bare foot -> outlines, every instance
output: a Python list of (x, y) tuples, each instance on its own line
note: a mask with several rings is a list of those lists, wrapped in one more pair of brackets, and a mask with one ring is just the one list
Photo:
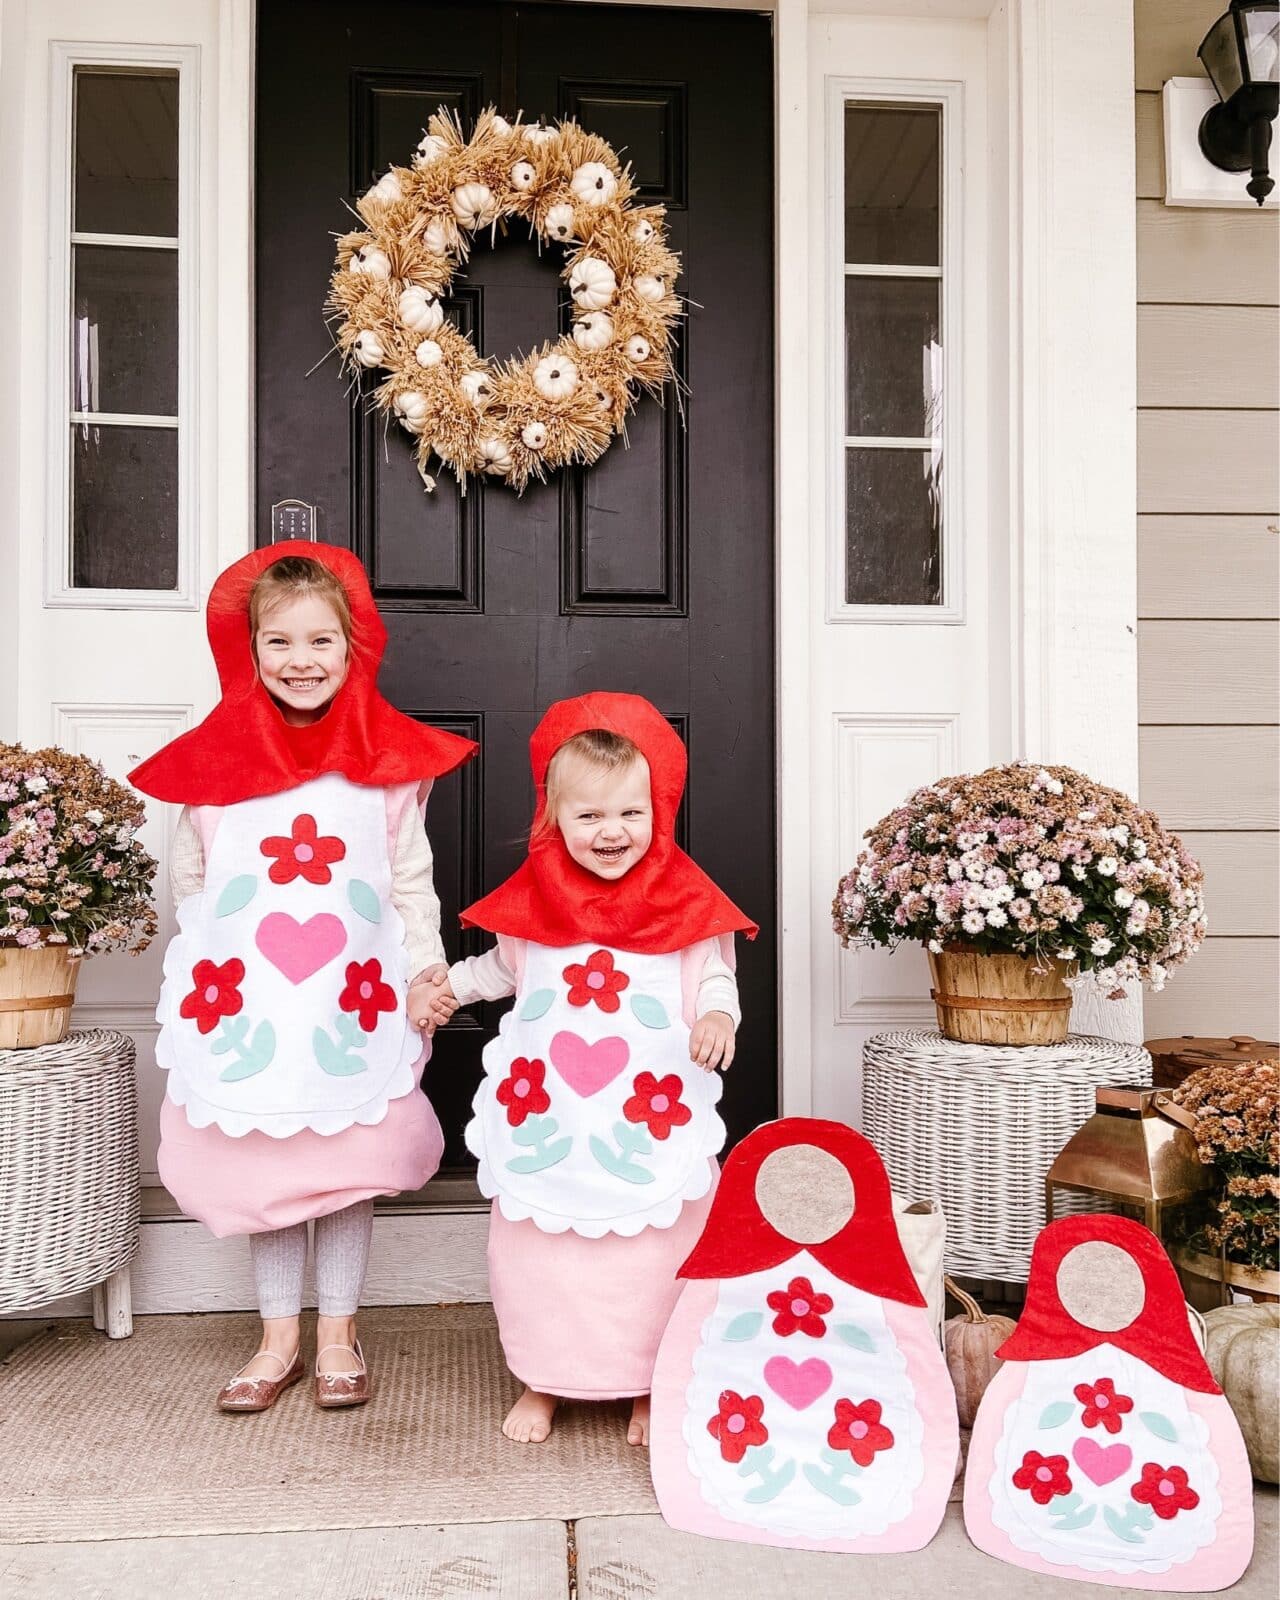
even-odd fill
[(648, 1447), (649, 1441), (650, 1411), (650, 1396), (646, 1394), (634, 1398), (628, 1429), (627, 1442), (632, 1445)]
[(508, 1414), (502, 1425), (503, 1434), (516, 1443), (540, 1443), (546, 1440), (552, 1430), (552, 1421), (558, 1401), (556, 1396), (541, 1393), (526, 1387), (522, 1395)]

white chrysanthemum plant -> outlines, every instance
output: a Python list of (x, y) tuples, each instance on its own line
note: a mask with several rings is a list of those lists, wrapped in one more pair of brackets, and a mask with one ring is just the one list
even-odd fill
[(1122, 794), (1065, 767), (1018, 763), (945, 779), (920, 789), (866, 834), (867, 847), (840, 883), (833, 905), (834, 927), (843, 942), (890, 947), (917, 940), (935, 954), (963, 945), (985, 955), (1008, 954), (1066, 963), (1068, 985), (1087, 984), (1116, 999), (1138, 981), (1160, 991), (1171, 973), (1198, 949), (1206, 934), (1203, 870), (1178, 837), (1165, 830), (1157, 817)]

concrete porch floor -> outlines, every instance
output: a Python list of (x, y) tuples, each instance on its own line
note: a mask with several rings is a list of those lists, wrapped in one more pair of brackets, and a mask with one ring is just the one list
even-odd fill
[[(965, 1536), (959, 1504), (951, 1504), (939, 1534), (925, 1550), (904, 1556), (840, 1557), (733, 1544), (673, 1532), (655, 1515), (419, 1526), (35, 1544), (5, 1543), (0, 1529), (0, 1594), (7, 1600), (270, 1600), (551, 1600), (705, 1600), (709, 1594), (732, 1594), (734, 1600), (778, 1600), (801, 1593), (809, 1600), (846, 1600), (856, 1586), (884, 1600), (973, 1600), (990, 1595), (1042, 1600), (1108, 1593), (1120, 1600), (1138, 1600), (1139, 1591), (1093, 1588), (1004, 1566), (974, 1550)], [(1227, 1593), (1241, 1600), (1275, 1600), (1278, 1568), (1278, 1491), (1258, 1486), (1254, 1494), (1257, 1531), (1254, 1559), (1243, 1580)], [(0, 1359), (24, 1336), (49, 1324), (0, 1324)]]

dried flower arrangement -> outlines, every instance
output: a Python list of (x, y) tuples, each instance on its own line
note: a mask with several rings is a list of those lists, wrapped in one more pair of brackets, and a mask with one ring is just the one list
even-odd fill
[(95, 954), (116, 950), (137, 954), (148, 945), (158, 929), (150, 891), (157, 865), (136, 836), (144, 815), (142, 801), (132, 791), (108, 777), (94, 761), (54, 748), (28, 751), (20, 745), (0, 744), (0, 942), (24, 948), (66, 946), (69, 954)]
[(1179, 840), (1129, 798), (1067, 767), (1014, 763), (924, 786), (867, 833), (868, 846), (841, 881), (833, 905), (833, 924), (842, 941), (892, 946), (917, 940), (936, 953), (959, 942), (985, 954), (1009, 953), (1070, 964), (1069, 984), (1085, 982), (1116, 998), (1135, 980), (1160, 990), (1170, 972), (1197, 950), (1206, 933), (1202, 869)]
[[(564, 464), (594, 462), (621, 430), (640, 390), (657, 396), (674, 373), (670, 339), (681, 308), (673, 289), (680, 262), (665, 242), (663, 206), (635, 206), (631, 175), (605, 141), (567, 120), (552, 127), (508, 121), (490, 108), (480, 115), (471, 139), (443, 108), (431, 117), (411, 168), (393, 167), (357, 203), (365, 229), (340, 237), (328, 308), (340, 322), (336, 340), (348, 367), (389, 372), (373, 395), (374, 404), (417, 438), (418, 469), (429, 490), (433, 488), (432, 457), (451, 468), (465, 488), (467, 474), (487, 474), (522, 489)], [(563, 275), (573, 307), (572, 331), (518, 359), (492, 363), (480, 356), (470, 338), (445, 316), (441, 300), (479, 233), (501, 229), (518, 217), (538, 242), (566, 247)]]
[(1221, 1179), (1221, 1189), (1208, 1201), (1209, 1211), (1188, 1241), (1192, 1248), (1224, 1253), (1229, 1261), (1268, 1272), (1280, 1269), (1280, 1068), (1275, 1061), (1254, 1060), (1240, 1065), (1206, 1067), (1191, 1073), (1171, 1095), (1172, 1100), (1197, 1117), (1194, 1135), (1200, 1163), (1215, 1168)]

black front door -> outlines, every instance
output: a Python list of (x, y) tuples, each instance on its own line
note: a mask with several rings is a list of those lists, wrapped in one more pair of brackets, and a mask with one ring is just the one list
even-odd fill
[[(381, 687), (402, 710), (481, 741), (483, 758), (439, 785), (427, 812), (450, 955), (478, 952), (485, 936), (458, 933), (457, 911), (517, 866), (533, 809), (527, 738), (551, 701), (599, 688), (644, 693), (667, 714), (689, 743), (691, 773), (681, 838), (696, 859), (763, 928), (758, 943), (739, 952), (744, 1021), (723, 1107), (733, 1140), (777, 1111), (773, 719), (772, 228), (772, 56), (769, 18), (742, 13), (570, 4), (429, 4), (419, 0), (259, 0), (257, 103), (257, 525), (261, 542), (271, 539), (272, 505), (293, 498), (316, 506), (318, 538), (354, 548), (367, 565), (391, 639)], [(607, 139), (634, 168), (643, 201), (664, 203), (690, 309), (678, 346), (685, 399), (641, 400), (626, 432), (592, 470), (567, 472), (518, 498), (506, 486), (471, 483), (464, 498), (447, 475), (428, 498), (415, 469), (407, 436), (371, 417), (339, 373), (322, 317), (336, 234), (354, 226), (346, 206), (392, 164), (407, 165), (429, 115), (441, 104), (459, 113), (466, 132), (489, 103), (530, 120), (572, 117)], [(486, 356), (520, 353), (566, 326), (560, 262), (515, 231), (492, 248), (479, 240), (448, 307)], [(462, 1129), (496, 1015), (460, 1013), (438, 1039), (426, 1086), (446, 1128), (448, 1165), (463, 1166)]]

